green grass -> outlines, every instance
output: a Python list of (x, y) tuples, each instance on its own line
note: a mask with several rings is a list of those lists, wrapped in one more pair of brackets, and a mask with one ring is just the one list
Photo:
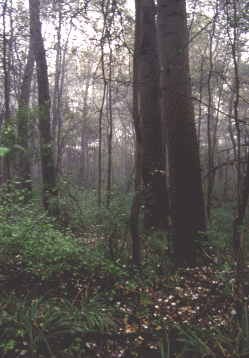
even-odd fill
[(46, 357), (52, 357), (66, 345), (69, 350), (73, 348), (77, 353), (84, 353), (84, 346), (82, 347), (80, 338), (84, 338), (84, 333), (91, 331), (96, 331), (105, 332), (112, 321), (110, 318), (111, 309), (107, 309), (105, 305), (101, 304), (96, 295), (89, 303), (87, 300), (87, 294), (85, 294), (85, 299), (80, 305), (74, 306), (65, 299), (48, 299), (44, 296), (38, 299), (33, 299), (30, 304), (29, 300), (14, 298), (10, 296), (5, 298), (1, 301), (2, 309), (2, 314), (0, 320), (0, 328), (1, 338), (0, 349), (2, 353), (1, 357), (4, 357), (6, 353), (23, 351), (26, 357), (36, 357), (42, 353)]

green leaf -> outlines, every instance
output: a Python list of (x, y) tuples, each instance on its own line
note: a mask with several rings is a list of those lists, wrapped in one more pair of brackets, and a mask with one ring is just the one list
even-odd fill
[(0, 156), (5, 157), (5, 155), (7, 155), (10, 151), (10, 149), (5, 147), (0, 147)]
[(225, 296), (231, 296), (232, 295), (232, 291), (231, 288), (227, 282), (225, 285), (225, 287), (222, 292)]

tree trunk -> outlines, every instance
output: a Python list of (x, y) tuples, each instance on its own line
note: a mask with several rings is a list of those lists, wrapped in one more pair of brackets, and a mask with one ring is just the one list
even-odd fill
[(244, 241), (241, 234), (241, 228), (245, 214), (246, 209), (248, 200), (249, 192), (249, 154), (247, 160), (247, 171), (244, 180), (243, 187), (241, 195), (242, 200), (238, 210), (238, 215), (235, 220), (234, 225), (234, 246), (236, 254), (237, 264), (237, 277), (236, 281), (235, 292), (238, 296), (237, 308), (236, 309), (238, 314), (238, 318), (241, 323), (242, 319), (242, 310), (245, 296), (244, 291)]
[(166, 122), (169, 163), (169, 175), (173, 232), (173, 242), (174, 256), (177, 266), (195, 266), (197, 258), (202, 252), (200, 241), (203, 236), (198, 232), (205, 232), (206, 228), (203, 195), (201, 183), (201, 172), (193, 106), (191, 98), (191, 85), (189, 69), (188, 46), (188, 35), (186, 9), (186, 5), (185, 1), (163, 0), (158, 0), (158, 24), (160, 47), (162, 100), (163, 118)]
[(30, 25), (31, 41), (34, 41), (33, 45), (34, 47), (34, 54), (36, 62), (37, 75), (38, 91), (39, 119), (40, 151), (41, 150), (42, 177), (43, 183), (43, 202), (45, 210), (49, 212), (49, 215), (58, 217), (59, 215), (58, 203), (50, 203), (51, 198), (57, 199), (58, 193), (56, 186), (56, 179), (53, 154), (53, 149), (50, 130), (50, 108), (49, 85), (48, 80), (47, 65), (41, 30), (41, 25), (39, 17), (39, 10), (40, 0), (29, 0), (30, 18)]
[[(234, 63), (235, 87), (234, 116), (237, 135), (237, 169), (238, 173), (237, 188), (237, 213), (234, 223), (234, 246), (237, 259), (237, 276), (235, 289), (238, 299), (236, 303), (237, 318), (242, 326), (242, 315), (245, 302), (244, 283), (244, 242), (243, 235), (241, 232), (241, 226), (242, 226), (248, 199), (249, 191), (249, 155), (247, 162), (247, 172), (243, 183), (241, 168), (241, 130), (238, 115), (238, 108), (240, 95), (239, 66), (238, 62), (239, 58), (236, 52), (237, 48), (237, 40), (239, 36), (239, 29), (234, 25), (233, 32), (233, 43), (231, 43), (231, 47), (233, 60)], [(238, 16), (237, 11), (237, 5), (235, 0), (232, 1), (233, 8), (233, 18), (235, 24)]]
[(210, 222), (211, 214), (212, 194), (214, 182), (215, 175), (215, 171), (212, 171), (214, 167), (214, 154), (212, 148), (212, 138), (211, 127), (212, 127), (211, 123), (213, 119), (212, 100), (211, 81), (213, 74), (213, 57), (212, 50), (213, 40), (215, 29), (215, 23), (214, 21), (212, 29), (212, 33), (210, 34), (209, 57), (209, 62), (210, 66), (209, 70), (207, 86), (208, 88), (208, 101), (209, 101), (207, 117), (207, 127), (208, 149), (208, 171), (210, 174), (208, 177), (207, 205), (206, 210), (207, 214), (207, 218)]
[[(87, 171), (87, 165), (86, 161), (87, 153), (87, 123), (88, 103), (88, 93), (90, 85), (90, 81), (89, 76), (86, 80), (85, 86), (85, 90), (83, 94), (84, 99), (83, 106), (83, 119), (84, 123), (82, 123), (81, 134), (81, 165), (80, 176), (80, 180), (81, 186), (82, 184), (84, 188), (87, 188), (87, 176), (88, 178)], [(90, 63), (89, 61), (88, 68), (88, 74), (90, 71)]]
[(59, 15), (57, 31), (56, 58), (56, 64), (54, 84), (53, 101), (53, 111), (52, 132), (52, 137), (54, 141), (55, 139), (56, 129), (58, 121), (58, 117), (60, 116), (59, 110), (60, 112), (60, 99), (61, 99), (59, 95), (59, 85), (61, 66), (61, 33), (62, 15), (61, 2), (58, 3), (59, 11)]
[(144, 224), (146, 229), (167, 229), (168, 225), (168, 203), (166, 183), (166, 147), (163, 140), (160, 101), (159, 78), (159, 61), (157, 52), (155, 18), (156, 10), (154, 0), (145, 0), (141, 2), (140, 19), (140, 29), (141, 33), (140, 38), (139, 58), (140, 102), (140, 117), (143, 141), (143, 162), (142, 167), (143, 187), (143, 191), (145, 198), (145, 207)]
[[(4, 90), (5, 112), (5, 126), (6, 130), (9, 126), (10, 116), (10, 53), (11, 49), (10, 48), (12, 40), (12, 39), (7, 40), (5, 16), (7, 9), (7, 0), (5, 0), (4, 4), (3, 5), (3, 55), (2, 59), (3, 61), (4, 83)], [(9, 155), (6, 155), (3, 160), (4, 167), (3, 174), (3, 182), (11, 183), (10, 182), (11, 177), (10, 166), (10, 160)], [(8, 145), (10, 146), (14, 144), (12, 143), (7, 143), (7, 147)], [(8, 52), (7, 54), (7, 50), (8, 48)]]
[(108, 209), (110, 205), (111, 191), (111, 178), (112, 158), (112, 129), (113, 124), (112, 113), (112, 50), (110, 44), (110, 40), (109, 43), (110, 58), (109, 78), (109, 124), (108, 143), (108, 173), (107, 192), (107, 207)]
[[(18, 120), (18, 137), (21, 145), (28, 153), (28, 140), (29, 136), (28, 125), (28, 114), (29, 108), (30, 92), (32, 77), (34, 70), (34, 63), (35, 61), (33, 53), (32, 45), (32, 41), (30, 40), (29, 50), (28, 55), (26, 66), (25, 66), (19, 101)], [(21, 182), (20, 188), (27, 190), (24, 201), (25, 205), (32, 197), (32, 193), (31, 176), (29, 158), (22, 153), (20, 153), (18, 166), (19, 166), (18, 174)]]
[(137, 266), (138, 270), (141, 270), (140, 243), (138, 221), (139, 223), (139, 216), (141, 200), (141, 187), (142, 165), (142, 154), (143, 150), (142, 143), (142, 137), (139, 114), (138, 105), (139, 76), (139, 53), (140, 31), (140, 0), (136, 0), (135, 3), (136, 10), (135, 31), (135, 44), (134, 48), (133, 69), (133, 117), (136, 134), (137, 147), (136, 150), (135, 173), (135, 194), (132, 207), (130, 219), (130, 225), (132, 237), (133, 245), (133, 264)]
[(99, 169), (98, 188), (98, 206), (100, 209), (101, 199), (101, 188), (102, 170), (102, 158), (101, 154), (102, 148), (102, 117), (104, 105), (105, 98), (106, 92), (106, 80), (104, 83), (104, 89), (103, 93), (102, 104), (100, 109), (99, 122)]
[[(61, 56), (60, 42), (60, 38), (61, 34), (58, 28), (58, 47), (57, 58), (60, 59), (60, 66), (57, 66), (56, 69), (57, 74), (55, 76), (55, 81), (58, 81), (55, 84), (53, 104), (53, 108), (55, 107), (57, 111), (53, 112), (52, 135), (52, 140), (56, 139), (55, 138), (56, 132), (57, 127), (57, 159), (55, 167), (56, 167), (56, 179), (58, 184), (58, 177), (61, 172), (62, 147), (61, 138), (61, 125), (62, 127), (60, 112), (63, 88), (64, 88), (65, 68), (66, 57), (68, 45), (69, 38), (72, 27), (72, 23), (68, 34), (65, 46), (63, 52), (63, 56)], [(63, 19), (59, 19), (60, 24)]]
[(201, 65), (200, 72), (200, 83), (199, 87), (200, 99), (199, 103), (198, 120), (198, 126), (197, 139), (199, 147), (200, 150), (200, 139), (201, 127), (202, 109), (202, 102), (204, 82), (203, 78), (204, 76), (204, 64), (206, 56), (206, 52), (208, 45), (207, 45), (202, 55)]

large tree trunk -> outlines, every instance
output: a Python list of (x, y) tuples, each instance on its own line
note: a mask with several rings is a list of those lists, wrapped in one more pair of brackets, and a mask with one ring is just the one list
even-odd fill
[(191, 98), (191, 86), (189, 69), (188, 48), (188, 33), (187, 26), (186, 5), (185, 0), (173, 1), (175, 0), (158, 0), (158, 24), (160, 48), (162, 100), (163, 118), (166, 122), (169, 163), (169, 174), (173, 232), (173, 239), (174, 257), (178, 266), (188, 265), (193, 267), (197, 263), (195, 262), (202, 250), (198, 242), (203, 237), (198, 233), (206, 231), (203, 195), (201, 183), (201, 172), (193, 106)]
[(159, 61), (157, 52), (155, 18), (156, 10), (154, 0), (144, 0), (141, 2), (140, 29), (141, 33), (140, 38), (139, 58), (140, 104), (140, 117), (143, 141), (143, 157), (142, 172), (145, 201), (145, 211), (144, 222), (145, 228), (149, 229), (153, 228), (158, 229), (162, 228), (167, 229), (168, 225), (167, 213), (168, 209), (168, 204), (166, 182), (166, 147), (163, 141), (160, 102), (159, 77)]
[(50, 105), (49, 88), (46, 57), (41, 30), (41, 25), (39, 17), (39, 10), (40, 0), (29, 0), (30, 18), (30, 25), (31, 41), (34, 41), (33, 46), (37, 72), (38, 94), (39, 116), (39, 128), (40, 140), (41, 160), (42, 168), (43, 190), (43, 202), (45, 210), (49, 212), (50, 215), (59, 216), (58, 204), (56, 203), (51, 204), (51, 198), (57, 198), (58, 194), (56, 186), (56, 179), (53, 154), (53, 149), (50, 130)]
[[(29, 136), (28, 127), (28, 114), (29, 108), (30, 92), (32, 77), (34, 69), (34, 58), (32, 46), (32, 41), (30, 41), (28, 56), (26, 66), (25, 66), (19, 101), (18, 120), (18, 136), (20, 144), (28, 153), (28, 140)], [(30, 169), (30, 165), (28, 157), (22, 153), (20, 153), (18, 166), (19, 166), (18, 174), (21, 182), (20, 187), (22, 189), (26, 189), (27, 191), (24, 202), (25, 204), (32, 196), (31, 173)]]
[(140, 30), (140, 0), (135, 0), (136, 9), (135, 32), (135, 44), (134, 48), (133, 69), (133, 116), (134, 124), (136, 135), (136, 150), (135, 173), (135, 194), (131, 211), (130, 221), (130, 225), (132, 237), (133, 245), (133, 264), (136, 265), (139, 271), (141, 270), (140, 240), (139, 233), (139, 216), (141, 200), (141, 188), (142, 166), (142, 154), (143, 150), (142, 141), (142, 137), (139, 114), (138, 105), (139, 76), (138, 72), (139, 54)]

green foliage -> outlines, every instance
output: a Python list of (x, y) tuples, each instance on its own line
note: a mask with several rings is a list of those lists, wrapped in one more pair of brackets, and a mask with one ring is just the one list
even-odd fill
[(62, 337), (68, 337), (67, 348), (79, 352), (83, 352), (82, 341), (85, 332), (92, 331), (96, 331), (105, 332), (108, 328), (108, 324), (114, 324), (109, 317), (110, 312), (114, 313), (114, 310), (107, 307), (101, 303), (100, 299), (96, 296), (88, 303), (87, 292), (81, 305), (73, 306), (68, 300), (53, 298), (48, 300), (45, 295), (38, 299), (33, 299), (30, 306), (28, 299), (17, 299), (16, 297), (6, 296), (2, 303), (2, 313), (0, 317), (0, 330), (1, 340), (0, 347), (1, 357), (4, 357), (7, 352), (20, 353), (22, 347), (26, 357), (40, 357), (41, 352), (47, 357), (53, 357), (61, 350), (60, 347)]
[(1, 138), (0, 145), (4, 147), (12, 148), (14, 144), (15, 144), (17, 140), (14, 126), (10, 125), (7, 126), (9, 127), (4, 128), (2, 132), (2, 136)]
[[(158, 275), (164, 276), (164, 278), (169, 275), (172, 267), (171, 255), (169, 247), (168, 232), (161, 230), (156, 231), (152, 231), (144, 235), (141, 241), (141, 250), (145, 253), (143, 256), (143, 265), (145, 270), (149, 269), (149, 270), (154, 272), (155, 276), (152, 278), (158, 280)], [(151, 276), (151, 275), (148, 271), (148, 275)]]
[[(76, 188), (66, 187), (67, 183), (63, 186), (64, 199), (60, 200), (60, 204), (68, 210), (70, 215), (70, 224), (71, 228), (76, 229), (83, 226), (88, 227), (94, 224), (95, 231), (95, 235), (99, 236), (100, 250), (108, 260), (117, 260), (123, 256), (122, 263), (125, 263), (125, 252), (121, 248), (125, 245), (124, 238), (123, 242), (118, 242), (119, 237), (127, 237), (129, 229), (129, 224), (130, 210), (132, 203), (133, 195), (131, 194), (126, 195), (118, 192), (112, 192), (111, 196), (111, 200), (109, 208), (106, 207), (106, 191), (102, 190), (102, 202), (100, 208), (98, 206), (98, 196), (95, 190), (87, 191), (82, 191)], [(115, 257), (111, 257), (110, 252), (110, 247), (111, 245)], [(102, 256), (100, 260), (104, 260)]]
[(5, 157), (10, 151), (10, 149), (5, 147), (0, 147), (0, 156)]
[(245, 308), (243, 318), (242, 326), (241, 328), (232, 316), (229, 326), (211, 327), (205, 329), (187, 322), (185, 326), (181, 326), (178, 324), (174, 324), (174, 327), (177, 328), (180, 333), (177, 339), (179, 342), (183, 342), (182, 350), (178, 355), (178, 357), (188, 357), (190, 352), (191, 357), (209, 355), (217, 358), (221, 356), (234, 357), (244, 356), (249, 354), (249, 336), (248, 313), (247, 308)]
[(6, 160), (11, 161), (15, 161), (16, 159), (16, 153), (21, 152), (27, 155), (27, 153), (25, 149), (18, 144), (16, 143), (18, 142), (14, 127), (10, 125), (2, 131), (2, 136), (0, 140), (0, 147), (1, 145), (0, 152), (0, 156), (4, 157), (5, 159)]
[[(45, 279), (49, 277), (53, 270), (72, 269), (70, 261), (74, 260), (74, 270), (77, 271), (80, 267), (76, 265), (79, 261), (70, 235), (63, 235), (60, 231), (55, 229), (53, 223), (48, 219), (44, 213), (40, 213), (40, 207), (35, 202), (24, 207), (21, 204), (23, 197), (23, 193), (17, 189), (10, 192), (2, 190), (0, 209), (0, 230), (1, 236), (0, 241), (0, 245), (4, 248), (2, 252), (2, 258), (14, 263), (17, 258), (25, 265), (27, 271), (32, 273)], [(80, 247), (77, 251), (80, 252)]]
[(49, 279), (54, 271), (69, 271), (76, 275), (82, 268), (87, 267), (87, 270), (98, 275), (102, 278), (109, 280), (114, 280), (119, 279), (125, 274), (118, 259), (114, 262), (110, 261), (103, 249), (104, 244), (97, 250), (93, 250), (93, 244), (90, 243), (97, 239), (97, 237), (93, 237), (90, 242), (82, 237), (75, 237), (69, 229), (64, 233), (55, 228), (54, 220), (47, 218), (45, 213), (40, 213), (40, 207), (34, 202), (24, 207), (22, 205), (23, 192), (19, 191), (13, 186), (10, 193), (6, 188), (2, 190), (0, 209), (0, 230), (1, 236), (0, 241), (0, 245), (4, 248), (2, 252), (2, 259), (12, 263), (17, 261), (22, 262), (28, 272), (40, 277), (43, 280)]
[[(248, 341), (248, 320), (245, 315), (242, 328), (231, 318), (231, 327), (222, 327), (204, 330), (198, 326), (173, 323), (168, 318), (167, 325), (161, 316), (151, 314), (154, 305), (152, 291), (159, 295), (161, 303), (167, 292), (173, 292), (178, 280), (172, 277), (173, 264), (171, 258), (171, 243), (168, 239), (169, 232), (159, 231), (149, 232), (141, 231), (142, 277), (132, 263), (132, 246), (128, 223), (133, 196), (113, 192), (109, 210), (103, 203), (98, 210), (98, 199), (94, 192), (81, 192), (71, 191), (68, 196), (64, 192), (59, 202), (60, 208), (69, 212), (71, 224), (74, 229), (60, 230), (55, 221), (45, 215), (38, 199), (23, 207), (23, 192), (18, 189), (18, 182), (13, 182), (11, 186), (2, 186), (0, 193), (0, 262), (9, 264), (14, 268), (19, 267), (38, 284), (43, 281), (54, 278), (58, 273), (73, 277), (91, 277), (94, 288), (85, 288), (85, 294), (74, 304), (64, 299), (43, 295), (41, 298), (35, 290), (29, 293), (25, 298), (13, 295), (2, 298), (1, 303), (0, 332), (4, 342), (0, 347), (0, 355), (15, 354), (25, 351), (24, 357), (38, 357), (41, 351), (46, 358), (56, 355), (61, 344), (65, 353), (68, 349), (77, 356), (84, 356), (86, 347), (82, 342), (85, 332), (92, 331), (106, 332), (111, 321), (110, 316), (116, 317), (119, 298), (133, 313), (127, 317), (135, 326), (138, 320), (148, 322), (154, 320), (158, 326), (164, 327), (167, 339), (160, 340), (160, 349), (162, 356), (169, 356), (172, 342), (171, 333), (172, 324), (177, 331), (178, 344), (180, 348), (177, 354), (182, 357), (197, 356), (208, 354), (219, 357), (223, 349), (226, 354), (237, 354), (247, 353)], [(218, 266), (214, 277), (220, 282), (219, 287), (227, 299), (232, 298), (232, 288), (230, 272), (233, 268), (232, 263), (229, 259), (231, 240), (231, 215), (229, 211), (222, 208), (216, 211), (209, 228), (209, 241), (203, 244), (203, 249), (216, 263), (216, 256), (222, 252), (228, 259)], [(110, 303), (116, 308), (112, 311), (107, 307)], [(68, 346), (64, 348), (65, 339), (69, 338)], [(112, 245), (113, 257), (109, 254)]]
[(104, 239), (102, 242), (102, 250), (105, 251), (108, 257), (111, 249), (110, 247), (111, 245), (114, 252), (114, 258), (118, 259), (122, 257), (120, 257), (120, 253), (123, 254), (121, 247), (123, 246), (124, 242), (119, 244), (117, 242), (119, 237), (123, 236), (125, 240), (127, 234), (127, 230), (129, 227), (130, 210), (132, 203), (133, 196), (131, 194), (125, 195), (121, 193), (113, 193), (111, 199), (109, 208), (108, 209), (103, 202), (98, 212), (99, 228), (99, 234), (103, 235)]
[[(11, 255), (13, 261), (16, 258), (24, 264), (28, 272), (31, 272), (38, 276), (42, 276), (42, 280), (49, 278), (53, 270), (73, 270), (70, 261), (74, 260), (74, 265), (73, 269), (75, 273), (79, 269), (77, 255), (72, 245), (70, 236), (65, 236), (59, 231), (54, 229), (52, 225), (44, 215), (41, 215), (34, 221), (24, 217), (22, 221), (16, 222), (14, 226), (11, 224), (0, 229), (3, 235), (1, 239), (1, 243), (5, 248), (5, 253), (6, 257)], [(14, 259), (13, 254), (17, 256)]]
[(208, 228), (207, 232), (209, 240), (209, 247), (213, 254), (213, 255), (217, 256), (221, 253), (225, 253), (231, 255), (233, 247), (232, 245), (233, 235), (233, 229), (234, 215), (231, 211), (226, 208), (220, 208), (212, 212), (211, 222), (207, 224)]

